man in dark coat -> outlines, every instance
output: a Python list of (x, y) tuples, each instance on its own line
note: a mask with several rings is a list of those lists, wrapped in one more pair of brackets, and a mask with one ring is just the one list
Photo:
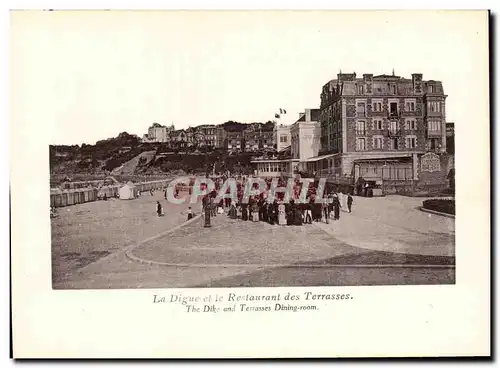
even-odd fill
[(340, 203), (338, 197), (339, 196), (334, 196), (333, 207), (334, 205), (334, 220), (339, 220), (340, 218)]
[(231, 206), (229, 210), (228, 215), (230, 218), (231, 219), (237, 219), (237, 211), (236, 207), (233, 202), (233, 204), (231, 204)]
[(348, 208), (348, 212), (351, 213), (351, 209), (353, 201), (352, 195), (348, 194), (347, 203)]
[(295, 207), (294, 216), (294, 225), (301, 226), (303, 221), (302, 220), (302, 212), (300, 206), (296, 205)]
[(313, 211), (313, 220), (317, 222), (320, 222), (322, 217), (322, 203), (316, 203), (316, 200), (313, 205), (314, 210)]
[(269, 223), (272, 225), (276, 224), (278, 221), (278, 205), (277, 200), (274, 200), (272, 204), (271, 202), (269, 205)]
[(287, 225), (293, 225), (294, 223), (294, 218), (295, 206), (293, 198), (288, 205), (286, 207), (286, 213)]
[(267, 201), (264, 201), (262, 205), (262, 221), (267, 222), (268, 222), (268, 205)]
[(242, 214), (242, 219), (243, 221), (247, 221), (248, 219), (248, 204), (244, 203), (241, 204)]
[(264, 206), (265, 204), (263, 199), (261, 197), (258, 202), (259, 214), (259, 221), (264, 221)]

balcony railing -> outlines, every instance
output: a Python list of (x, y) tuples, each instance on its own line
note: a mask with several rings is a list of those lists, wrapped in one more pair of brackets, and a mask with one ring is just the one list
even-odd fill
[(362, 129), (357, 129), (356, 131), (356, 135), (361, 136), (365, 136), (366, 134), (366, 130)]
[(442, 133), (441, 130), (431, 130), (427, 129), (426, 131), (426, 135), (429, 137), (441, 137)]
[(400, 113), (396, 111), (397, 112), (392, 111), (388, 113), (388, 114), (389, 119), (395, 119), (400, 117)]
[(402, 134), (401, 130), (399, 129), (389, 129), (388, 128), (387, 133), (389, 137), (393, 136), (394, 137), (401, 136)]
[(345, 175), (341, 175), (341, 168), (326, 168), (328, 169), (323, 169), (315, 171), (315, 177), (318, 178), (325, 178), (338, 184), (353, 184), (354, 182), (354, 177), (349, 175), (343, 174)]

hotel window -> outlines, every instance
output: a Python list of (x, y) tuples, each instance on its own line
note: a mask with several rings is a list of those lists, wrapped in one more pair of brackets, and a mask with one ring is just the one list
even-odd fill
[(396, 85), (393, 85), (392, 88), (392, 92), (394, 95), (398, 92), (397, 91)]
[(373, 122), (374, 130), (382, 130), (383, 128), (383, 121), (381, 120), (374, 120)]
[(408, 130), (416, 130), (416, 121), (413, 119), (407, 119), (405, 122), (405, 129)]
[(398, 148), (398, 139), (396, 138), (391, 138), (390, 141), (390, 149), (393, 150), (397, 150)]
[(396, 102), (391, 102), (390, 105), (390, 115), (393, 116), (397, 116), (398, 114), (398, 103)]
[(357, 121), (356, 124), (356, 134), (359, 135), (365, 135), (366, 133), (366, 125), (365, 121)]
[(441, 129), (441, 125), (440, 121), (429, 121), (428, 124), (428, 130), (431, 131), (440, 131)]
[(416, 137), (407, 137), (406, 140), (406, 147), (410, 149), (412, 149), (416, 148)]
[(432, 101), (430, 102), (429, 103), (429, 111), (432, 112), (440, 112), (440, 102), (436, 101)]
[(365, 103), (358, 103), (357, 106), (357, 116), (362, 117), (366, 116), (365, 115)]
[(396, 121), (392, 121), (390, 122), (390, 126), (389, 128), (390, 132), (394, 134), (397, 133), (398, 127), (397, 128), (397, 123)]
[(430, 93), (434, 93), (434, 86), (433, 85), (429, 85), (428, 88), (428, 92)]
[(438, 144), (438, 139), (434, 138), (432, 138), (428, 141), (430, 141), (430, 149), (433, 150), (437, 149), (439, 146), (438, 147), (439, 142)]
[(363, 93), (364, 95), (364, 87), (363, 85), (359, 85), (358, 88), (358, 94), (362, 95)]
[(381, 137), (374, 137), (373, 141), (373, 145), (374, 149), (382, 149), (383, 147), (383, 138)]
[(359, 151), (365, 151), (366, 149), (366, 142), (365, 138), (360, 138), (356, 139), (356, 150)]
[(406, 102), (406, 111), (410, 111), (411, 112), (415, 111), (415, 102)]
[(377, 112), (381, 112), (382, 110), (382, 103), (380, 102), (375, 102), (371, 105), (373, 106), (373, 111)]

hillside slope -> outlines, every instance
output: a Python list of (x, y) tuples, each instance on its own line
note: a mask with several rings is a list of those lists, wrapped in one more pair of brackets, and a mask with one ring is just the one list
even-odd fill
[(136, 169), (140, 162), (143, 158), (143, 165), (147, 165), (155, 156), (156, 151), (145, 151), (136, 156), (122, 165), (112, 170), (111, 175), (115, 174), (130, 175), (134, 174)]

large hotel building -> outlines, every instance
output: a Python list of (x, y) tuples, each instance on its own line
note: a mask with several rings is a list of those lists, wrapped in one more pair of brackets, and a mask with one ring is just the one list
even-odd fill
[[(361, 78), (354, 73), (339, 73), (336, 79), (331, 80), (322, 87), (319, 110), (314, 110), (314, 116), (308, 124), (316, 127), (301, 135), (297, 134), (296, 125), (305, 118), (301, 115), (297, 123), (292, 125), (291, 146), (294, 165), (285, 165), (289, 169), (295, 168), (294, 172), (301, 171), (313, 172), (317, 176), (326, 176), (332, 181), (352, 183), (361, 177), (375, 181), (390, 180), (418, 180), (421, 156), (430, 152), (437, 157), (446, 151), (446, 97), (441, 81), (423, 80), (423, 74), (412, 74), (410, 79), (393, 75), (383, 75), (363, 74)], [(298, 146), (320, 147), (317, 155), (306, 158), (298, 156)], [(300, 158), (299, 164), (294, 162)]]

